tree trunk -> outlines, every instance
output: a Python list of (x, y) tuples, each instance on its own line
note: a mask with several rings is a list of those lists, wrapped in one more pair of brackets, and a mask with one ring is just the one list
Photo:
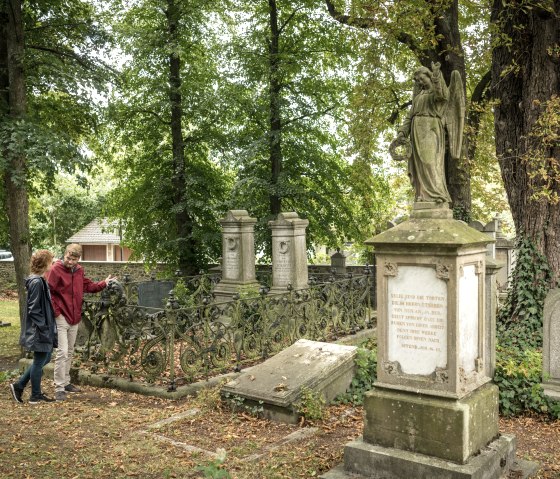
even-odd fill
[[(441, 70), (447, 84), (449, 84), (452, 71), (457, 70), (460, 74), (463, 82), (463, 86), (466, 94), (466, 72), (463, 49), (460, 36), (458, 18), (458, 0), (453, 0), (444, 11), (432, 11), (434, 20), (435, 34), (437, 45), (434, 52), (441, 65)], [(451, 160), (449, 152), (446, 153), (446, 177), (448, 190), (452, 199), (452, 206), (455, 218), (470, 221), (471, 205), (470, 165), (468, 142), (468, 137), (464, 134), (463, 139), (464, 143), (463, 154), (459, 162)], [(429, 67), (432, 65), (424, 65)]]
[(278, 183), (280, 174), (282, 170), (282, 162), (281, 131), (282, 125), (280, 104), (281, 98), (280, 94), (281, 88), (281, 84), (279, 76), (279, 39), (280, 33), (278, 25), (278, 13), (276, 0), (269, 0), (269, 24), (270, 28), (269, 57), (269, 147), (271, 170), (271, 180), (270, 211), (272, 216), (275, 217), (281, 212), (281, 197), (278, 191)]
[[(496, 150), (509, 203), (517, 233), (529, 236), (546, 257), (552, 270), (554, 278), (558, 280), (560, 272), (560, 208), (557, 201), (560, 194), (560, 179), (555, 171), (560, 161), (560, 146), (558, 141), (560, 108), (558, 98), (560, 94), (560, 64), (558, 56), (558, 46), (560, 38), (560, 4), (559, 0), (545, 2), (555, 13), (538, 9), (534, 4), (532, 9), (523, 8), (523, 2), (505, 3), (500, 0), (494, 0), (492, 19), (500, 35), (508, 35), (508, 45), (499, 45), (493, 50), (492, 69), (492, 87), (494, 96), (499, 100), (495, 110), (495, 124)], [(548, 130), (541, 128), (540, 122), (547, 124)]]
[(182, 129), (182, 116), (183, 118), (181, 87), (181, 60), (178, 52), (179, 36), (178, 29), (180, 13), (179, 7), (174, 0), (168, 0), (166, 14), (171, 52), (169, 56), (169, 97), (171, 109), (171, 124), (173, 167), (174, 206), (178, 206), (175, 218), (178, 247), (178, 267), (184, 274), (191, 275), (198, 272), (198, 268), (196, 252), (196, 245), (192, 235), (193, 231), (193, 222), (188, 210), (186, 194), (186, 171), (185, 144)]
[[(29, 209), (27, 190), (27, 171), (25, 154), (20, 149), (21, 145), (11, 145), (17, 148), (10, 148), (6, 143), (1, 146), (3, 154), (6, 160), (6, 169), (3, 176), (11, 248), (13, 255), (20, 310), (20, 323), (24, 327), (24, 315), (26, 300), (24, 280), (29, 273), (29, 264), (31, 251), (28, 213)], [(26, 96), (24, 70), (24, 48), (21, 0), (5, 0), (1, 17), (3, 34), (0, 38), (2, 45), (0, 49), (0, 66), (5, 73), (0, 75), (0, 89), (3, 98), (1, 107), (3, 119), (14, 125), (19, 120), (25, 119), (26, 107)]]

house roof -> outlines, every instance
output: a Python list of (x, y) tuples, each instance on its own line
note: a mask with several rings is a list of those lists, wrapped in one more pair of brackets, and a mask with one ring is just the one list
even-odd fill
[(67, 243), (90, 244), (120, 244), (121, 238), (118, 233), (118, 227), (115, 223), (111, 223), (104, 219), (96, 218), (79, 231), (66, 240)]

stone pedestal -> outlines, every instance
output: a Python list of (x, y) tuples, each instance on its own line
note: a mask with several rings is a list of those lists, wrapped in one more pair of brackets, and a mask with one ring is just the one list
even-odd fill
[(543, 380), (542, 385), (544, 390), (544, 394), (551, 398), (560, 401), (560, 289), (551, 289), (545, 300), (543, 324)]
[(256, 279), (255, 268), (254, 237), (254, 226), (257, 220), (249, 216), (246, 210), (230, 210), (224, 219), (220, 220), (223, 232), (222, 249), (222, 279), (214, 289), (216, 303), (231, 300), (232, 296), (240, 291), (251, 287), (258, 288), (259, 284)]
[(308, 288), (307, 250), (306, 243), (306, 229), (309, 224), (308, 220), (302, 219), (294, 212), (279, 213), (277, 220), (268, 222), (272, 233), (272, 284), (271, 293), (283, 293), (287, 291), (289, 286), (293, 289)]
[(488, 377), (493, 378), (495, 373), (496, 355), (495, 346), (496, 348), (496, 319), (498, 304), (498, 292), (497, 275), (504, 266), (491, 259), (487, 258), (486, 262), (485, 295), (485, 314), (486, 318), (485, 325), (486, 330), (485, 337), (486, 338), (485, 345), (486, 353), (485, 372)]
[(374, 247), (377, 261), (378, 333), (378, 356), (377, 381), (364, 400), (365, 417), (363, 439), (347, 445), (345, 452), (345, 470), (371, 478), (398, 479), (405, 477), (448, 478), (478, 478), (497, 479), (504, 476), (514, 459), (515, 441), (498, 437), (498, 388), (490, 383), (486, 365), (491, 360), (487, 346), (491, 342), (486, 324), (485, 281), (487, 244), (493, 240), (462, 222), (453, 220), (451, 212), (444, 204), (416, 203), (410, 219), (368, 240), (366, 244)]

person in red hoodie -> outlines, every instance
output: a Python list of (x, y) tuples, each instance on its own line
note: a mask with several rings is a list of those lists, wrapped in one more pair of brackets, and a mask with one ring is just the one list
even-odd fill
[(79, 323), (81, 319), (82, 302), (84, 293), (95, 293), (104, 289), (113, 276), (109, 275), (104, 281), (94, 282), (85, 276), (84, 270), (78, 263), (82, 254), (82, 247), (77, 244), (69, 244), (66, 248), (63, 259), (55, 262), (48, 275), (48, 280), (58, 332), (58, 347), (55, 359), (54, 373), (55, 397), (57, 401), (64, 401), (68, 392), (79, 392), (80, 388), (70, 383), (70, 370)]

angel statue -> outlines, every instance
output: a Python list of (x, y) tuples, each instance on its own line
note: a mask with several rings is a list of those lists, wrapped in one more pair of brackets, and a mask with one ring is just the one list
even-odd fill
[[(462, 82), (459, 72), (453, 70), (449, 87), (447, 86), (440, 70), (440, 63), (432, 63), (432, 69), (421, 67), (414, 72), (414, 85), (412, 105), (403, 124), (398, 130), (398, 137), (391, 143), (390, 151), (394, 159), (408, 159), (409, 175), (415, 191), (415, 202), (451, 203), (451, 199), (445, 182), (445, 158), (446, 138), (452, 160), (458, 160), (461, 154), (465, 107), (465, 101)], [(410, 138), (410, 153), (404, 158), (395, 153), (398, 147), (408, 143), (406, 137)]]

